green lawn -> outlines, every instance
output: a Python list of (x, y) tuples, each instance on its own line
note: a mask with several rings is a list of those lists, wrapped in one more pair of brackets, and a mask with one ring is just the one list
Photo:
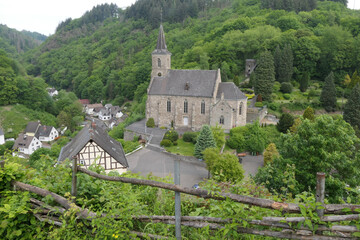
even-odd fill
[(178, 154), (186, 156), (194, 156), (194, 145), (193, 143), (185, 142), (181, 139), (178, 139), (178, 145), (176, 146), (172, 145), (171, 147), (165, 147), (165, 149), (169, 152), (176, 154)]

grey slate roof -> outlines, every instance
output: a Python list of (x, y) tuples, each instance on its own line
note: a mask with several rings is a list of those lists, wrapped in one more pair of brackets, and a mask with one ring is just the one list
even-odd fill
[(157, 45), (156, 49), (151, 53), (153, 54), (171, 54), (167, 49), (163, 27), (164, 26), (160, 25), (159, 33), (158, 36)]
[(63, 161), (68, 158), (71, 159), (79, 153), (88, 142), (92, 140), (117, 161), (125, 167), (129, 167), (126, 157), (121, 144), (112, 138), (103, 130), (99, 127), (93, 128), (86, 125), (75, 137), (72, 141), (62, 148), (59, 156), (58, 161)]
[(28, 122), (27, 127), (26, 125), (25, 133), (33, 133), (35, 134), (37, 130), (40, 125), (40, 122)]
[(39, 127), (35, 135), (38, 139), (39, 137), (40, 136), (45, 137), (49, 137), (52, 129), (54, 127), (50, 126), (47, 126), (43, 125)]
[(221, 98), (221, 94), (224, 93), (224, 99), (228, 100), (232, 100), (247, 99), (246, 95), (242, 92), (240, 90), (233, 82), (221, 82), (219, 85), (217, 94), (217, 98), (219, 99)]
[(24, 148), (28, 148), (34, 137), (33, 136), (29, 136), (25, 134), (22, 133), (18, 135), (18, 137), (15, 142), (13, 146), (14, 151), (15, 150), (19, 148), (20, 147)]
[(0, 127), (0, 135), (4, 135), (4, 133), (2, 129)]
[[(213, 95), (217, 77), (217, 70), (169, 70), (165, 76), (161, 77), (155, 77), (153, 80), (148, 95), (158, 95), (181, 96), (204, 97), (212, 97)], [(188, 90), (186, 90), (186, 84), (188, 84)]]

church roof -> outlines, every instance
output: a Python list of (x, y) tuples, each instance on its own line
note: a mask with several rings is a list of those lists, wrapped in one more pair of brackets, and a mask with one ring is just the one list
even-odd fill
[(71, 159), (79, 153), (89, 141), (94, 141), (98, 145), (105, 151), (114, 158), (114, 159), (125, 167), (129, 167), (126, 157), (121, 144), (112, 138), (103, 130), (99, 127), (93, 127), (85, 126), (75, 137), (72, 141), (62, 148), (59, 156), (58, 161), (63, 161), (67, 158)]
[(161, 24), (160, 27), (158, 37), (156, 49), (151, 53), (153, 54), (171, 54), (167, 49), (163, 27)]
[(169, 70), (165, 76), (161, 77), (154, 77), (148, 93), (150, 95), (157, 95), (180, 96), (203, 97), (213, 97), (213, 94), (216, 82), (217, 76), (217, 70)]
[(247, 99), (246, 95), (242, 92), (240, 90), (233, 82), (220, 82), (219, 85), (217, 95), (218, 100), (220, 97), (221, 99), (221, 94), (224, 93), (224, 99), (228, 100), (232, 100)]

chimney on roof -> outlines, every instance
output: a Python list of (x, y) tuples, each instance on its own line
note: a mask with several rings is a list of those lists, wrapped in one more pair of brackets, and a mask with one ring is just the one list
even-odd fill
[(96, 129), (96, 124), (94, 120), (93, 120), (91, 124), (91, 128), (94, 129)]

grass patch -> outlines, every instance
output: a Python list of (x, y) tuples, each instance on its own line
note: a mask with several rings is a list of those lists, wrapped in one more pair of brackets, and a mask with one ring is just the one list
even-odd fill
[(190, 142), (185, 142), (181, 139), (178, 139), (177, 141), (178, 145), (176, 146), (173, 145), (169, 147), (165, 147), (165, 149), (169, 152), (176, 154), (179, 154), (185, 156), (194, 156), (194, 144)]
[(18, 134), (24, 130), (26, 126), (29, 121), (35, 121), (40, 120), (42, 124), (56, 127), (56, 117), (50, 114), (45, 112), (41, 112), (29, 109), (22, 105), (16, 105), (12, 106), (6, 106), (0, 107), (0, 127), (2, 127), (7, 137), (12, 137), (16, 138)]

